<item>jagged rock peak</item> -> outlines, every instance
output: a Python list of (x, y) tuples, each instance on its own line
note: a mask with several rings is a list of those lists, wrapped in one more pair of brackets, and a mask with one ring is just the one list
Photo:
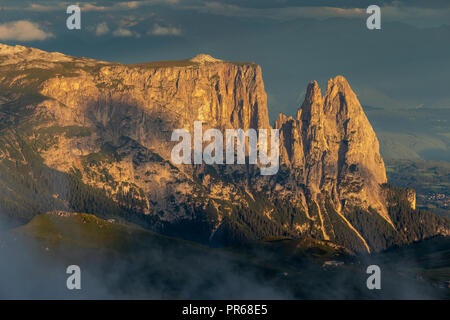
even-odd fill
[(295, 119), (291, 116), (287, 116), (282, 113), (279, 113), (277, 119), (275, 121), (274, 127), (278, 129), (282, 127), (282, 125), (289, 121), (295, 121)]
[(289, 166), (300, 168), (304, 173), (305, 185), (312, 196), (318, 198), (324, 191), (328, 193), (335, 205), (336, 211), (341, 211), (344, 203), (349, 203), (353, 201), (356, 206), (367, 208), (371, 207), (377, 210), (381, 216), (390, 222), (381, 194), (380, 185), (386, 182), (386, 174), (383, 160), (379, 152), (379, 145), (376, 135), (357, 98), (346, 79), (342, 75), (328, 80), (327, 88), (324, 97), (316, 81), (311, 82), (306, 90), (305, 99), (297, 114), (295, 123), (282, 115), (277, 118), (276, 127), (281, 129), (280, 139), (282, 147), (280, 152), (281, 162)]
[(308, 85), (306, 92), (305, 99), (302, 105), (297, 113), (297, 120), (308, 120), (314, 115), (319, 116), (322, 112), (322, 96), (321, 91), (316, 81), (311, 81)]
[(328, 79), (326, 91), (322, 97), (320, 88), (316, 80), (309, 83), (306, 92), (304, 101), (297, 113), (297, 120), (300, 120), (303, 115), (303, 120), (312, 115), (319, 115), (323, 113), (327, 114), (331, 113), (335, 114), (337, 113), (345, 115), (353, 113), (359, 114), (364, 112), (356, 96), (345, 77), (341, 75)]
[(340, 75), (338, 75), (334, 78), (330, 78), (327, 83), (327, 90), (333, 86), (333, 85), (337, 85), (338, 86), (342, 89), (344, 90), (346, 89), (350, 89), (350, 86), (347, 80), (344, 76)]
[(321, 91), (319, 86), (317, 82), (317, 81), (314, 80), (309, 83), (307, 88), (307, 92), (306, 96), (308, 97), (312, 97), (319, 96), (321, 97)]
[(351, 88), (347, 80), (342, 76), (337, 76), (337, 77), (330, 79), (327, 84), (327, 89), (324, 98), (324, 112), (327, 113), (340, 114), (344, 116), (348, 116), (351, 114), (359, 114), (364, 113), (356, 95)]
[(223, 62), (223, 60), (219, 59), (217, 59), (207, 54), (199, 54), (194, 57), (190, 59), (190, 61), (202, 64), (206, 63), (210, 63)]

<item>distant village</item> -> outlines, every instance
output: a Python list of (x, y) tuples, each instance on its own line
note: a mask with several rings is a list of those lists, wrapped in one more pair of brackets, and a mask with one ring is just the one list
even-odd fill
[(427, 207), (431, 205), (433, 206), (441, 209), (450, 211), (450, 194), (440, 193), (429, 193), (425, 194), (418, 194), (417, 197), (417, 202), (419, 206), (421, 205), (425, 207)]

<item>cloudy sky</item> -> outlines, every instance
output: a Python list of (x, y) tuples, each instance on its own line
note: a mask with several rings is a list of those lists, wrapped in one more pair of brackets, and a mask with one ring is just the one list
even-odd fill
[[(324, 87), (327, 79), (338, 74), (346, 76), (363, 104), (387, 108), (450, 107), (450, 87), (448, 79), (450, 68), (450, 0), (395, 0), (387, 1), (343, 0), (339, 1), (321, 0), (228, 0), (206, 1), (202, 0), (80, 1), (54, 1), (0, 0), (0, 43), (19, 44), (72, 55), (126, 63), (188, 58), (200, 53), (208, 53), (218, 58), (234, 61), (251, 61), (262, 65), (272, 121), (278, 112), (294, 115), (308, 82), (315, 79)], [(366, 7), (374, 4), (381, 6), (382, 30), (368, 30), (366, 26)], [(81, 30), (67, 30), (66, 25), (66, 7), (77, 3), (81, 8)]]

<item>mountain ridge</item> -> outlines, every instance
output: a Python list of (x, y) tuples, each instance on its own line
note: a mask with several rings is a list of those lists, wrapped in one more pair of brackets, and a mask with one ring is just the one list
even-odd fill
[[(14, 171), (3, 174), (9, 179), (21, 183), (36, 184), (36, 163), (42, 165), (41, 172), (58, 176), (59, 190), (54, 190), (52, 178), (46, 178), (45, 192), (49, 194), (48, 205), (43, 207), (38, 191), (30, 209), (24, 209), (24, 215), (31, 216), (54, 209), (69, 210), (108, 215), (105, 207), (92, 198), (92, 194), (99, 195), (120, 215), (165, 234), (178, 236), (214, 245), (273, 237), (297, 237), (308, 236), (332, 241), (355, 251), (379, 250), (397, 243), (405, 243), (449, 231), (447, 224), (425, 214), (420, 216), (439, 225), (410, 235), (400, 229), (391, 212), (393, 208), (387, 198), (386, 175), (376, 136), (347, 80), (342, 75), (329, 80), (324, 97), (315, 81), (309, 85), (305, 99), (295, 118), (280, 115), (273, 127), (280, 130), (280, 170), (275, 176), (259, 177), (257, 165), (175, 165), (170, 161), (171, 133), (175, 128), (184, 128), (192, 133), (194, 120), (203, 121), (205, 128), (264, 129), (270, 128), (266, 95), (260, 66), (252, 63), (237, 63), (213, 60), (200, 56), (199, 62), (186, 60), (129, 65), (101, 62), (51, 54), (45, 63), (46, 52), (23, 48), (13, 50), (3, 45), (0, 49), (0, 86), (2, 90), (0, 116), (2, 120), (0, 158), (3, 164)], [(0, 205), (12, 213), (20, 201), (14, 202), (7, 183), (2, 183), (4, 200)], [(398, 196), (404, 207), (402, 212), (414, 213), (411, 195), (398, 190)], [(37, 59), (26, 60), (29, 51)], [(85, 197), (91, 199), (95, 206), (87, 205)]]

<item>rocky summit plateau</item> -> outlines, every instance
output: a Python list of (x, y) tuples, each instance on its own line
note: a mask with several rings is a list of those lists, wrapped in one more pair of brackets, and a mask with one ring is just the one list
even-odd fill
[[(329, 242), (355, 252), (373, 252), (439, 235), (450, 236), (450, 226), (448, 219), (415, 208), (415, 192), (411, 189), (400, 189), (387, 183), (386, 172), (376, 135), (348, 81), (342, 76), (332, 77), (323, 91), (314, 80), (308, 86), (305, 98), (295, 117), (280, 114), (272, 127), (269, 120), (267, 100), (261, 67), (254, 63), (228, 62), (201, 53), (192, 59), (131, 64), (112, 63), (68, 56), (20, 46), (0, 45), (0, 220), (13, 226), (26, 223), (39, 214), (54, 211), (90, 213), (102, 218), (123, 220), (163, 234), (196, 241), (213, 246), (265, 239), (312, 238)], [(280, 129), (280, 167), (276, 175), (261, 177), (257, 165), (174, 165), (170, 156), (174, 144), (171, 140), (172, 131), (181, 127), (191, 132), (195, 121), (202, 121), (204, 128), (232, 129)]]

